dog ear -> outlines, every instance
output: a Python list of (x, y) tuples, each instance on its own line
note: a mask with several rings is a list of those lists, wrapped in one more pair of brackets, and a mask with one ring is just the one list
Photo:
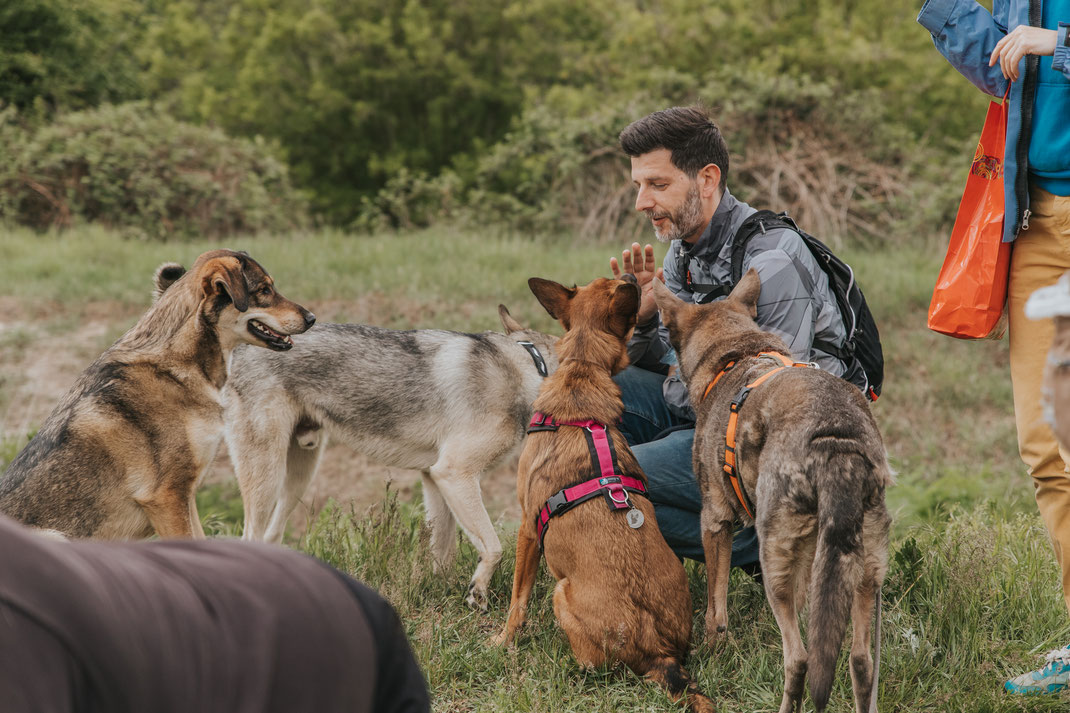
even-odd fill
[(555, 282), (541, 278), (533, 277), (528, 280), (529, 287), (540, 303), (554, 319), (558, 320), (567, 331), (570, 327), (570, 316), (571, 300), (577, 293), (576, 287), (567, 288)]
[(653, 286), (653, 295), (662, 317), (662, 323), (668, 327), (676, 322), (681, 308), (686, 307), (687, 303), (682, 300), (672, 293), (671, 289), (661, 280), (655, 278)]
[(153, 303), (155, 303), (169, 287), (173, 284), (185, 273), (185, 269), (181, 264), (173, 262), (165, 262), (158, 267), (154, 274), (154, 280)]
[(206, 297), (211, 297), (225, 292), (235, 307), (240, 312), (248, 311), (249, 295), (244, 276), (242, 264), (239, 259), (231, 257), (222, 257), (210, 260), (202, 270), (202, 288)]
[(611, 309), (609, 325), (612, 333), (619, 337), (624, 338), (635, 325), (641, 296), (640, 288), (633, 282), (624, 282), (615, 287), (611, 297)]
[(757, 315), (757, 302), (759, 298), (761, 289), (761, 282), (757, 272), (754, 268), (750, 268), (733, 289), (727, 298), (741, 304), (746, 308), (752, 319), (756, 319)]
[(503, 305), (499, 303), (498, 310), (500, 319), (507, 335), (520, 331), (526, 329), (512, 317), (508, 309)]

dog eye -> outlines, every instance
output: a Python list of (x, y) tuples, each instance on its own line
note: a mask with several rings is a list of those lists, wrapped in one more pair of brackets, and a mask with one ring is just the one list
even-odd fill
[(264, 286), (259, 290), (259, 294), (266, 297), (271, 295), (273, 291), (270, 286)]

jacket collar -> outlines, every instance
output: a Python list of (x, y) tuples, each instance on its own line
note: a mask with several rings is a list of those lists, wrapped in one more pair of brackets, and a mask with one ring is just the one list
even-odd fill
[(739, 227), (748, 215), (754, 212), (748, 205), (735, 198), (726, 187), (716, 211), (698, 240), (692, 246), (680, 240), (680, 251), (685, 255), (711, 261), (729, 245)]

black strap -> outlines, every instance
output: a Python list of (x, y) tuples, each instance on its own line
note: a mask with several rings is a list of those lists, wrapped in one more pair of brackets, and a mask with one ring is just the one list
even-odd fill
[(544, 378), (548, 376), (548, 370), (544, 359), (539, 351), (533, 343), (528, 341), (518, 341), (517, 343), (526, 349), (529, 353), (540, 375)]

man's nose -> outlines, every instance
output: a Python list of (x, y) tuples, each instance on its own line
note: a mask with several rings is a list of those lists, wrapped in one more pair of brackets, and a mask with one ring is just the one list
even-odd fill
[(637, 193), (635, 205), (636, 210), (641, 211), (645, 211), (654, 207), (654, 202), (645, 188), (640, 188)]

